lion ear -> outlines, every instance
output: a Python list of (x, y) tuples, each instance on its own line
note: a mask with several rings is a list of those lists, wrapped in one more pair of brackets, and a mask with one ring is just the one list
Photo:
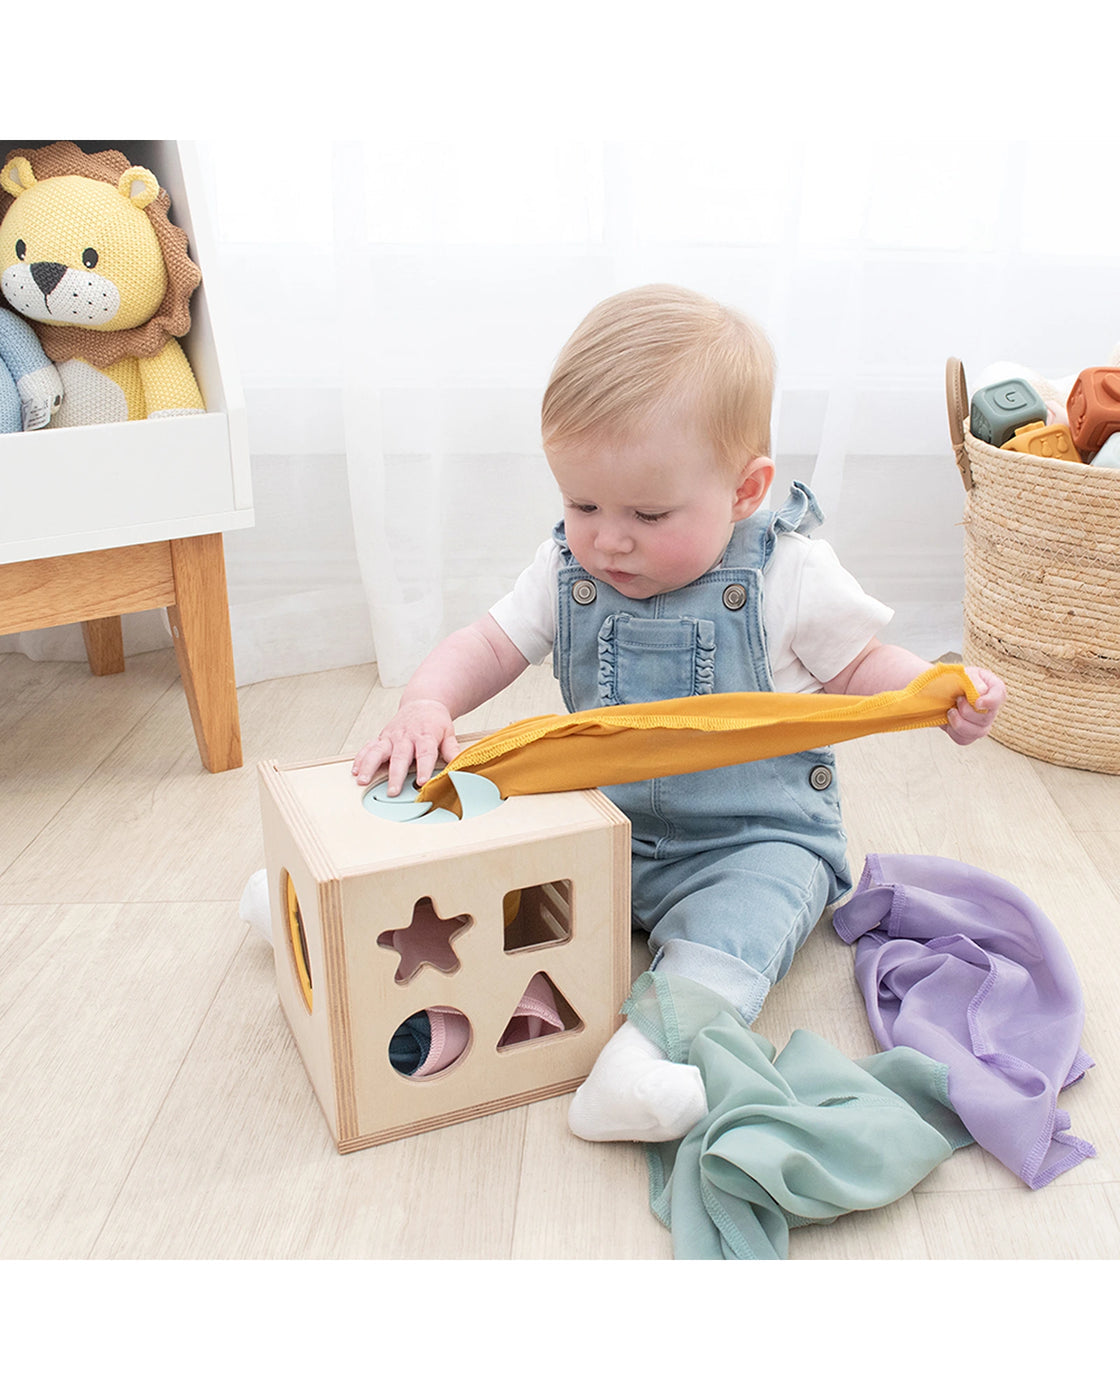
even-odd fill
[(8, 193), (17, 197), (33, 187), (37, 182), (29, 161), (20, 155), (7, 162), (0, 174), (0, 185)]
[(142, 167), (132, 166), (122, 174), (118, 183), (118, 192), (138, 209), (144, 209), (159, 196), (159, 184), (152, 172)]

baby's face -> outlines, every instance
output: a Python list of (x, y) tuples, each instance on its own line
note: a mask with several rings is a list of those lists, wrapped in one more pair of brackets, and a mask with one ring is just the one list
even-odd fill
[(577, 441), (548, 449), (548, 461), (564, 498), (565, 530), (568, 546), (579, 563), (593, 577), (608, 583), (627, 598), (644, 599), (685, 586), (711, 569), (722, 558), (736, 521), (753, 513), (766, 489), (748, 499), (718, 459), (713, 447), (688, 424), (667, 420), (619, 442)]

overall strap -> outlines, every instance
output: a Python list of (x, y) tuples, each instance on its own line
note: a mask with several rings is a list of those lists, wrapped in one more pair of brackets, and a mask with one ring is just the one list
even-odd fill
[(794, 532), (807, 535), (823, 522), (823, 514), (815, 497), (808, 487), (795, 480), (791, 485), (789, 494), (781, 507), (774, 513), (772, 531), (775, 536), (784, 532)]
[(800, 482), (795, 481), (791, 485), (788, 496), (777, 510), (760, 510), (737, 525), (720, 567), (765, 569), (771, 556), (775, 541), (780, 534), (794, 532), (808, 535), (824, 519), (818, 503), (810, 490)]

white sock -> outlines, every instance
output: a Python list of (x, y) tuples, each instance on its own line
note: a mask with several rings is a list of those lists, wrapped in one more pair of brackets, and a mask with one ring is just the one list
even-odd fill
[(272, 939), (272, 929), (267, 870), (262, 869), (255, 872), (250, 878), (243, 892), (239, 907), (239, 917), (250, 925), (258, 933), (271, 943)]
[(577, 1090), (569, 1109), (569, 1127), (574, 1134), (588, 1141), (672, 1141), (685, 1135), (708, 1111), (701, 1075), (697, 1067), (670, 1062), (660, 1049), (627, 1021), (604, 1047), (584, 1084)]

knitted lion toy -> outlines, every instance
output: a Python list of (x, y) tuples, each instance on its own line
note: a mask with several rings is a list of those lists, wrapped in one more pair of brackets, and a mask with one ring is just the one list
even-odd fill
[(59, 142), (42, 148), (10, 151), (0, 173), (0, 289), (11, 308), (36, 324), (43, 347), (58, 367), (66, 395), (52, 426), (60, 427), (204, 412), (202, 396), (178, 339), (190, 329), (189, 300), (202, 275), (187, 253), (187, 235), (169, 221), (170, 199), (153, 174), (112, 149), (87, 155), (74, 142)]

